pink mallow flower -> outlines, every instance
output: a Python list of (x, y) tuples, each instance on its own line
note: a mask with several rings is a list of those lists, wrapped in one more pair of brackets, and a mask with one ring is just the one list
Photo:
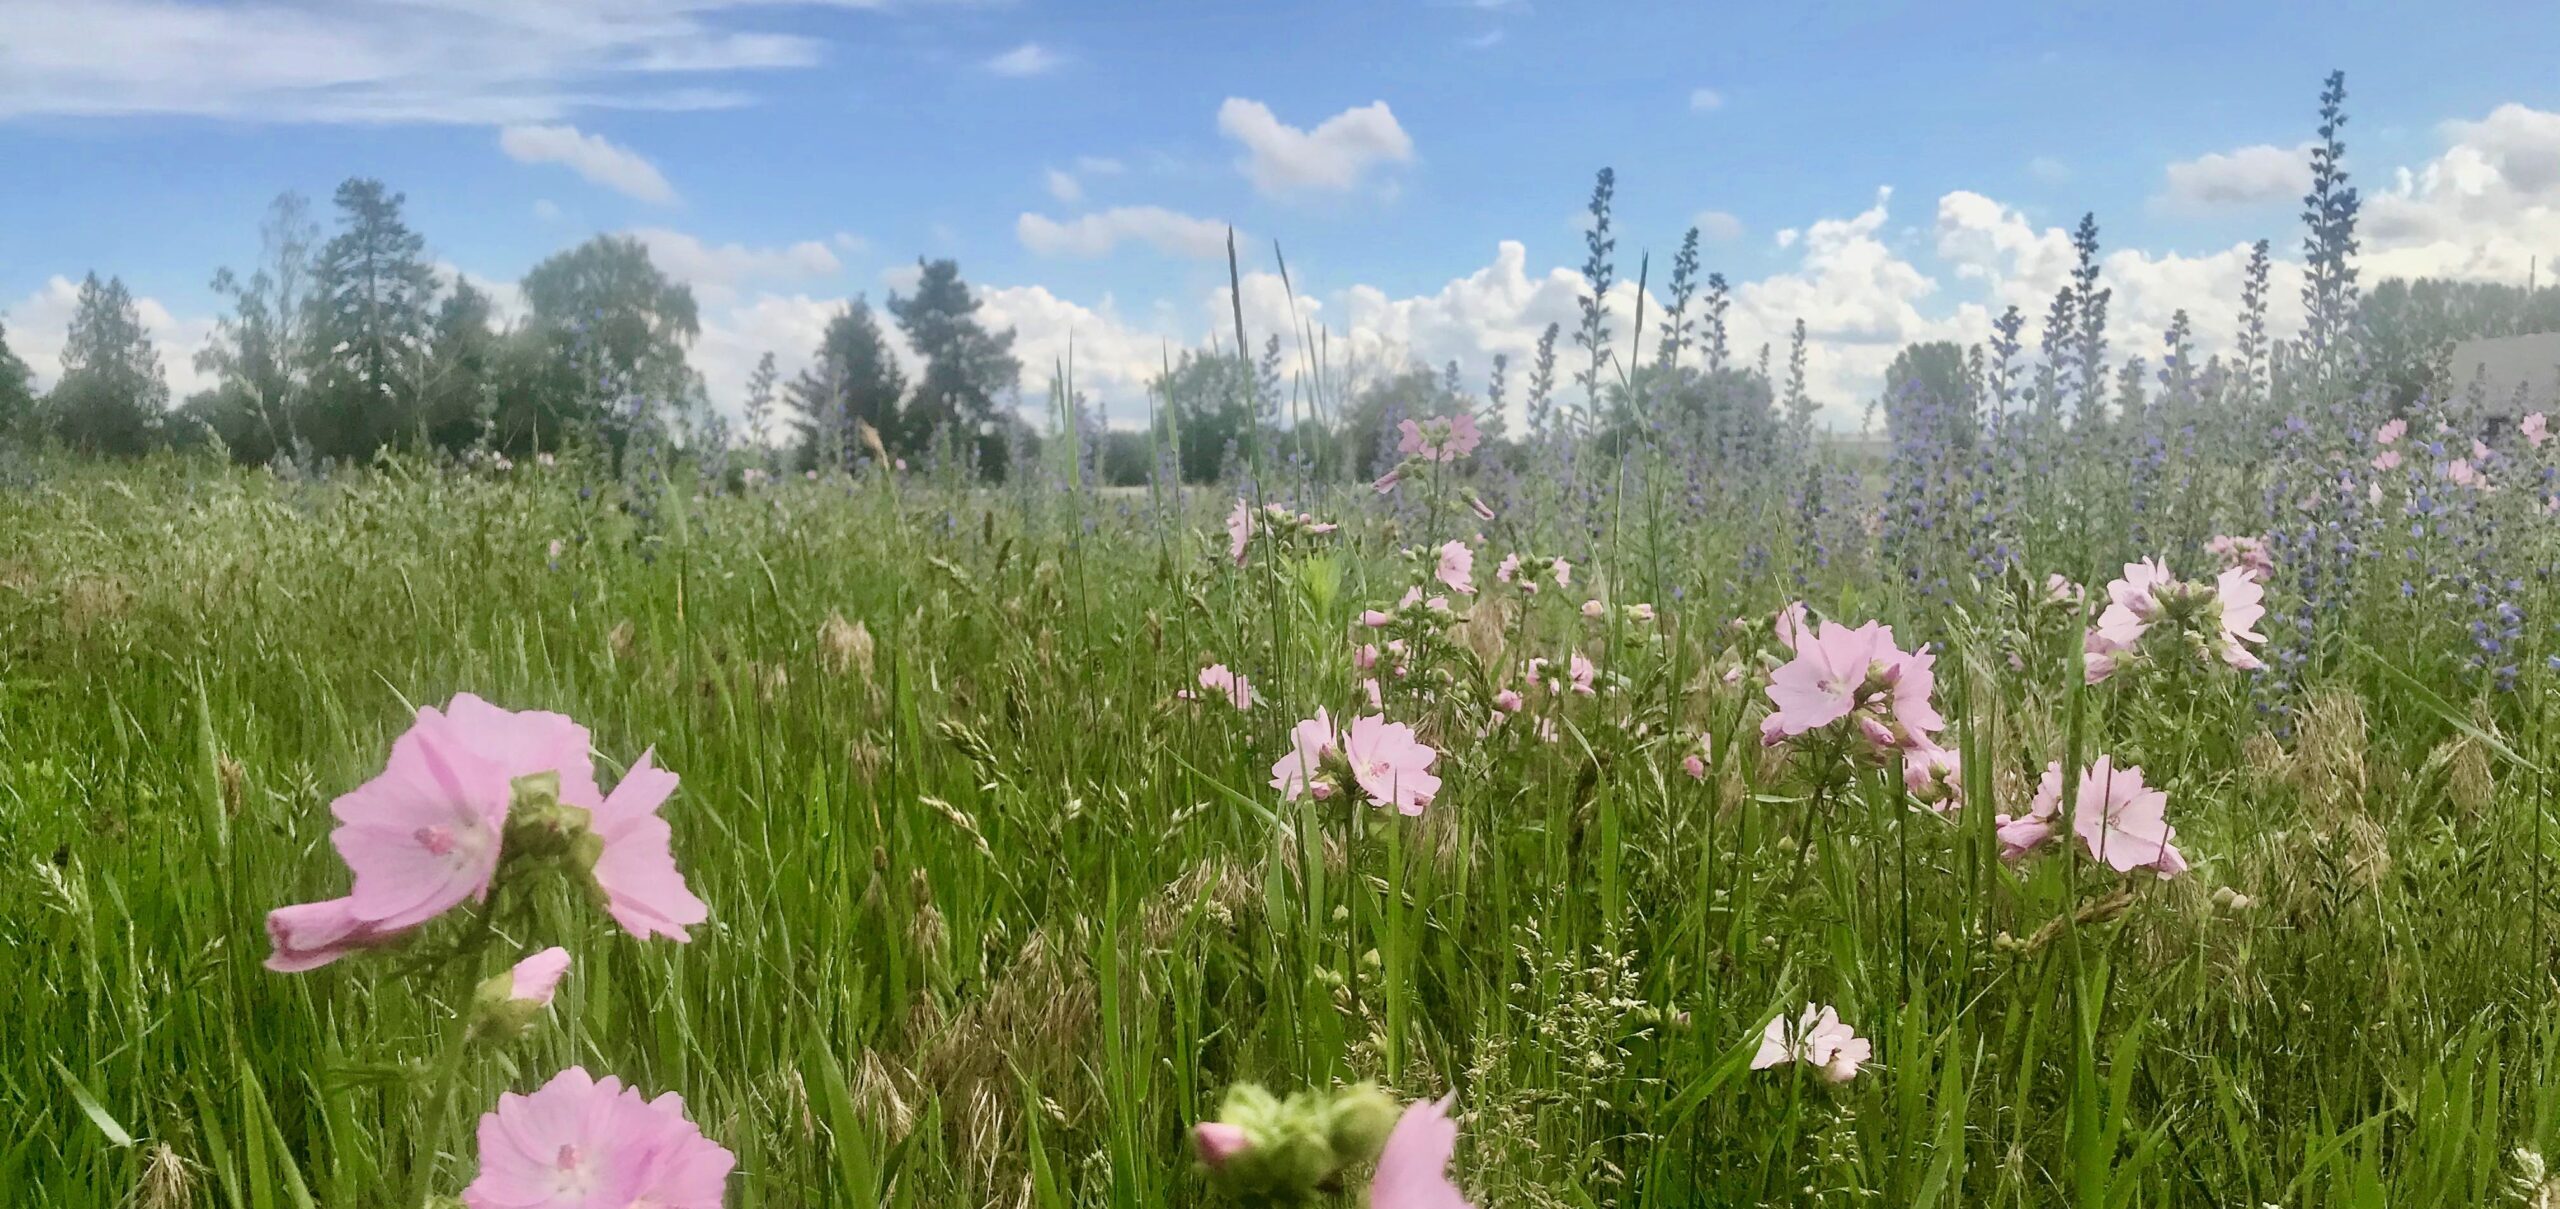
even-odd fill
[(2537, 411), (2526, 415), (2519, 421), (2518, 430), (2531, 447), (2538, 449), (2550, 438), (2547, 425), (2547, 418), (2545, 413)]
[(1943, 812), (1951, 811), (1959, 804), (1961, 795), (1961, 758), (1958, 752), (1930, 743), (1924, 743), (1913, 748), (1904, 755), (1903, 772), (1906, 788), (1915, 801)]
[(2218, 654), (2230, 666), (2243, 670), (2255, 670), (2265, 666), (2246, 644), (2265, 642), (2265, 637), (2253, 628), (2265, 615), (2263, 576), (2246, 567), (2235, 567), (2222, 571), (2215, 584), (2219, 615)]
[(685, 1116), (683, 1099), (672, 1091), (652, 1101), (612, 1076), (596, 1081), (582, 1068), (571, 1066), (530, 1095), (502, 1094), (495, 1109), (480, 1118), (478, 1175), (461, 1195), (467, 1209), (597, 1209), (648, 1206), (652, 1209), (719, 1209), (736, 1156), (707, 1137)]
[(1251, 1148), (1252, 1142), (1246, 1130), (1240, 1126), (1218, 1121), (1196, 1123), (1191, 1132), (1191, 1139), (1195, 1153), (1203, 1166), (1213, 1169), (1220, 1168)]
[(1284, 800), (1295, 800), (1303, 794), (1320, 801), (1331, 797), (1334, 789), (1326, 775), (1326, 762), (1340, 753), (1340, 739), (1325, 709), (1319, 708), (1313, 717), (1297, 723), (1290, 733), (1291, 750), (1273, 764), (1271, 786), (1282, 793)]
[[(2114, 768), (2111, 757), (2100, 755), (2078, 777), (2071, 827), (2095, 859), (2122, 873), (2148, 869), (2164, 880), (2186, 872), (2189, 866), (2175, 844), (2175, 829), (2165, 822), (2166, 792), (2145, 785), (2140, 767)], [(2014, 820), (2002, 815), (1997, 821), (2003, 859), (2015, 860), (2052, 840), (2063, 808), (2063, 774), (2058, 761), (2046, 770), (2027, 816)]]
[(1440, 547), (1434, 577), (1457, 593), (1471, 595), (1476, 591), (1472, 578), (1474, 551), (1463, 541), (1451, 540)]
[(1596, 666), (1577, 650), (1570, 654), (1568, 665), (1568, 677), (1573, 694), (1587, 697), (1595, 695)]
[(1473, 451), (1480, 443), (1481, 433), (1471, 413), (1460, 412), (1450, 417), (1434, 417), (1418, 421), (1408, 419), (1400, 422), (1398, 451), (1423, 461), (1453, 462)]
[(1439, 753), (1419, 741), (1410, 725), (1388, 722), (1379, 714), (1355, 719), (1344, 737), (1343, 750), (1356, 783), (1376, 805), (1393, 807), (1405, 815), (1421, 815), (1441, 786), (1440, 778), (1428, 771)]
[(1225, 524), (1229, 538), (1229, 556), (1237, 566), (1244, 565), (1255, 524), (1252, 508), (1246, 500), (1238, 496), (1234, 510), (1227, 518)]
[(1504, 689), (1495, 694), (1493, 701), (1496, 708), (1505, 713), (1518, 713), (1525, 704), (1522, 694), (1512, 689)]
[(1854, 630), (1834, 622), (1823, 622), (1810, 641), (1798, 638), (1795, 658), (1772, 673), (1767, 693), (1776, 708), (1777, 725), (1786, 737), (1795, 737), (1845, 719), (1859, 704), (1878, 654), (1880, 626), (1873, 622)]
[(2380, 426), (2373, 435), (2376, 444), (2382, 446), (2391, 446), (2398, 442), (2407, 432), (2407, 420), (2395, 418)]
[(679, 783), (676, 775), (653, 766), (653, 751), (645, 751), (592, 814), (589, 827), (602, 844), (591, 874), (605, 896), (608, 914), (637, 938), (663, 936), (681, 942), (689, 941), (688, 928), (707, 920), (708, 906), (688, 889), (671, 853), (671, 827), (657, 812)]
[(1827, 1005), (1808, 1004), (1799, 1019), (1791, 1023), (1783, 1015), (1773, 1018), (1764, 1029), (1762, 1042), (1750, 1066), (1754, 1071), (1796, 1062), (1812, 1065), (1827, 1083), (1847, 1083), (1872, 1056), (1872, 1044), (1841, 1021), (1835, 1009)]
[(2221, 560), (2225, 568), (2241, 568), (2262, 581), (2272, 578), (2273, 566), (2272, 556), (2262, 538), (2252, 536), (2221, 535), (2211, 538), (2207, 550)]
[[(1205, 696), (1226, 701), (1239, 710), (1250, 710), (1255, 702), (1249, 678), (1231, 671), (1225, 664), (1213, 664), (1201, 670), (1198, 675), (1198, 682)], [(1186, 691), (1181, 696), (1190, 697), (1194, 695)]]
[(1447, 1169), (1454, 1153), (1458, 1127), (1447, 1115), (1453, 1096), (1434, 1101), (1419, 1101), (1408, 1107), (1389, 1134), (1381, 1152), (1369, 1191), (1368, 1209), (1474, 1209), (1450, 1178)]
[(525, 957), (510, 970), (509, 999), (539, 1007), (548, 1005), (571, 964), (570, 954), (563, 948), (554, 946)]

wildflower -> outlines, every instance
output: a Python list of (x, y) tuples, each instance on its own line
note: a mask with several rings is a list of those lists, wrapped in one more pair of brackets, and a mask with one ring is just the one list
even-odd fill
[(1435, 1101), (1419, 1101), (1405, 1110), (1388, 1137), (1378, 1161), (1369, 1196), (1369, 1209), (1473, 1209), (1446, 1171), (1454, 1153), (1458, 1127), (1446, 1115), (1454, 1095)]
[(1573, 694), (1587, 697), (1595, 695), (1596, 667), (1590, 660), (1576, 650), (1570, 656), (1568, 663), (1568, 676)]
[(1929, 700), (1934, 690), (1934, 654), (1900, 651), (1889, 628), (1872, 621), (1854, 630), (1826, 620), (1810, 636), (1798, 633), (1795, 658), (1773, 672), (1766, 692), (1776, 709), (1763, 726), (1763, 740), (1773, 742), (1802, 735), (1857, 715), (1856, 730), (1879, 749), (1909, 745), (1944, 727), (1944, 721)]
[(1238, 710), (1251, 710), (1254, 700), (1248, 677), (1232, 672), (1224, 664), (1213, 664), (1199, 672), (1199, 682), (1204, 691), (1224, 697)]
[(1473, 492), (1469, 490), (1464, 497), (1465, 501), (1470, 510), (1482, 521), (1490, 522), (1496, 519), (1496, 513)]
[(1230, 543), (1229, 556), (1238, 567), (1244, 565), (1248, 548), (1254, 529), (1254, 519), (1251, 507), (1242, 497), (1238, 497), (1234, 511), (1230, 513), (1225, 523)]
[(2376, 471), (2388, 472), (2397, 468), (2402, 464), (2403, 456), (2397, 449), (2387, 449), (2372, 459), (2371, 464)]
[(1370, 715), (1353, 721), (1342, 746), (1356, 782), (1372, 801), (1381, 806), (1390, 806), (1407, 815), (1420, 815), (1441, 787), (1440, 779), (1428, 771), (1438, 752), (1419, 741), (1410, 725), (1388, 722), (1380, 715)]
[(1498, 565), (1495, 574), (1496, 582), (1511, 583), (1521, 567), (1521, 557), (1515, 552), (1506, 555)]
[(1808, 1004), (1800, 1018), (1791, 1025), (1784, 1015), (1773, 1018), (1765, 1028), (1762, 1043), (1750, 1066), (1755, 1071), (1795, 1062), (1813, 1066), (1826, 1082), (1838, 1084), (1853, 1078), (1872, 1055), (1872, 1044), (1841, 1021), (1835, 1009), (1827, 1005)]
[(1447, 418), (1433, 417), (1418, 422), (1409, 418), (1400, 422), (1398, 452), (1424, 462), (1453, 462), (1472, 452), (1480, 443), (1481, 433), (1472, 415), (1463, 411)]
[(528, 956), (506, 971), (482, 982), (474, 995), (473, 1032), (478, 1035), (511, 1038), (522, 1036), (552, 1001), (557, 986), (572, 962), (567, 950), (555, 946)]
[(1640, 623), (1650, 623), (1655, 620), (1656, 614), (1653, 604), (1647, 603), (1636, 603), (1626, 607), (1626, 614), (1630, 620)]
[(610, 1076), (596, 1081), (581, 1067), (570, 1067), (530, 1095), (502, 1094), (495, 1109), (482, 1117), (479, 1127), (480, 1168), (461, 1198), (468, 1209), (585, 1209), (589, 1207), (646, 1205), (664, 1209), (719, 1209), (736, 1156), (705, 1136), (685, 1117), (682, 1099), (672, 1091), (652, 1101)]
[(1704, 781), (1708, 771), (1708, 764), (1701, 754), (1693, 752), (1683, 757), (1682, 766), (1684, 773), (1694, 780)]
[(1473, 550), (1462, 541), (1450, 540), (1439, 549), (1435, 578), (1460, 594), (1473, 595), (1476, 589), (1472, 580)]
[(1497, 709), (1505, 713), (1517, 713), (1523, 708), (1524, 699), (1517, 690), (1505, 689), (1495, 694), (1494, 704)]
[(1353, 661), (1356, 670), (1367, 671), (1376, 668), (1381, 656), (1379, 647), (1374, 643), (1366, 643), (1354, 650)]
[(382, 929), (356, 916), (351, 897), (287, 906), (271, 911), (265, 919), (272, 950), (265, 967), (280, 973), (298, 973), (324, 966), (358, 950), (395, 942), (403, 930)]
[(1773, 637), (1784, 648), (1792, 652), (1801, 652), (1801, 644), (1814, 633), (1815, 627), (1809, 616), (1809, 610), (1804, 602), (1798, 601), (1790, 604), (1776, 614), (1773, 623)]
[[(450, 719), (430, 708), (395, 742), (385, 772), (331, 803), (340, 824), (332, 833), (332, 843), (355, 877), (342, 915), (305, 910), (287, 918), (286, 938), (297, 948), (326, 950), (358, 933), (376, 937), (416, 927), (468, 899), (484, 899), (497, 865), (513, 785), (508, 752), (489, 752), (456, 733)], [(334, 940), (318, 939), (342, 923), (346, 926)]]
[(1251, 1148), (1251, 1138), (1241, 1126), (1218, 1121), (1196, 1123), (1191, 1134), (1195, 1151), (1203, 1165), (1212, 1169), (1221, 1168)]
[[(2078, 777), (2071, 827), (2095, 859), (2120, 872), (2148, 869), (2164, 880), (2185, 872), (2189, 865), (2175, 845), (2175, 829), (2165, 822), (2166, 792), (2146, 785), (2138, 765), (2116, 770), (2110, 757), (2101, 754)], [(2014, 821), (2003, 815), (1998, 821), (2003, 860), (2013, 860), (2049, 842), (2061, 812), (2064, 774), (2058, 761), (2048, 766), (2026, 817)]]
[(2406, 419), (2395, 418), (2380, 426), (2373, 435), (2377, 446), (2392, 446), (2405, 435), (2408, 427)]
[(1281, 791), (1284, 800), (1295, 800), (1303, 793), (1321, 801), (1331, 797), (1335, 787), (1323, 775), (1326, 762), (1339, 753), (1339, 738), (1325, 710), (1320, 707), (1313, 717), (1299, 722), (1291, 731), (1291, 750), (1273, 765), (1271, 787)]
[(1383, 628), (1393, 623), (1395, 617), (1391, 613), (1374, 609), (1363, 610), (1360, 618), (1361, 624), (1369, 628)]
[(1903, 772), (1906, 788), (1914, 800), (1941, 811), (1952, 809), (1958, 803), (1961, 792), (1961, 757), (1956, 751), (1941, 747), (1932, 742), (1924, 742), (1911, 749), (1904, 757)]
[(2264, 615), (2264, 588), (2261, 577), (2245, 567), (2233, 567), (2222, 572), (2215, 585), (2218, 608), (2219, 645), (2217, 653), (2230, 666), (2243, 670), (2255, 670), (2265, 666), (2245, 644), (2265, 642), (2265, 637), (2252, 628)]
[(2076, 610), (2082, 606), (2086, 598), (2085, 588), (2059, 573), (2051, 573), (2046, 579), (2044, 600), (2049, 605)]
[(2519, 421), (2518, 430), (2532, 448), (2539, 449), (2550, 437), (2545, 413), (2537, 411), (2526, 415)]
[(1580, 612), (1585, 619), (1596, 621), (1605, 617), (1606, 607), (1599, 599), (1593, 599), (1585, 602), (1581, 607)]
[(1402, 463), (1374, 481), (1373, 486), (1376, 492), (1381, 495), (1391, 494), (1401, 480), (1405, 468)]
[(2221, 559), (2226, 569), (2237, 568), (2245, 570), (2261, 581), (2271, 578), (2273, 570), (2272, 556), (2262, 537), (2221, 535), (2212, 538), (2208, 544), (2208, 551)]
[(707, 920), (707, 905), (690, 892), (673, 860), (670, 827), (657, 811), (678, 785), (678, 776), (653, 766), (653, 751), (645, 751), (594, 811), (589, 825), (596, 840), (590, 875), (605, 896), (607, 913), (633, 935), (645, 940), (656, 934), (682, 942), (690, 940), (686, 929)]
[(2468, 487), (2483, 485), (2484, 479), (2468, 459), (2454, 459), (2443, 466), (2443, 476), (2454, 485)]

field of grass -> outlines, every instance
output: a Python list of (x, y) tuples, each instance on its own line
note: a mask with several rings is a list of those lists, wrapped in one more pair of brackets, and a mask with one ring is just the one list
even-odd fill
[[(0, 494), (0, 1014), (0, 1202), (52, 1206), (378, 1206), (456, 1195), (472, 1179), (478, 1114), (573, 1064), (682, 1097), (695, 1123), (738, 1156), (730, 1205), (1219, 1205), (1185, 1134), (1242, 1080), (1280, 1092), (1372, 1080), (1404, 1100), (1455, 1092), (1458, 1182), (1477, 1205), (2402, 1206), (2560, 1203), (2535, 1158), (2560, 1140), (2560, 1028), (2551, 872), (2548, 453), (2510, 438), (2477, 486), (2445, 483), (2431, 419), (2381, 473), (2369, 424), (2319, 423), (2289, 445), (2147, 462), (2131, 425), (2021, 439), (2014, 462), (1914, 449), (1860, 466), (1806, 450), (1746, 473), (1648, 444), (1580, 445), (1422, 468), (1394, 494), (1266, 479), (1253, 493), (1342, 528), (1228, 548), (1233, 491), (1095, 493), (1045, 471), (990, 488), (887, 475), (633, 489), (584, 457), (500, 474), (403, 462), (316, 482), (174, 460), (111, 468), (45, 465)], [(329, 803), (376, 773), (415, 710), (463, 692), (584, 722), (607, 784), (646, 749), (683, 780), (667, 807), (678, 865), (711, 912), (688, 943), (635, 939), (566, 888), (489, 919), (491, 942), (449, 955), (474, 911), (430, 924), (414, 944), (293, 975), (266, 970), (268, 910), (346, 893)], [(1932, 810), (1849, 727), (1762, 745), (1783, 606), (1929, 645), (1962, 807)], [(2086, 684), (2082, 644), (2124, 562), (2148, 555), (2210, 583), (2210, 536), (2267, 533), (2274, 556), (2260, 672), (2155, 640), (2143, 664)], [(2004, 861), (1999, 816), (2023, 816), (2049, 761), (2077, 769), (2104, 753), (2164, 790), (2185, 873), (2117, 872), (2072, 838)], [(1442, 784), (1418, 815), (1272, 789), (1293, 726), (1319, 709), (1413, 725)], [(476, 982), (555, 942), (576, 961), (548, 1014), (522, 1040), (458, 1043)], [(1845, 1082), (1800, 1064), (1751, 1069), (1767, 1023), (1829, 1004), (1874, 1050)], [(1572, 583), (1529, 593), (1493, 573), (1508, 553), (1570, 560)], [(1213, 662), (1249, 677), (1254, 706), (1179, 696)], [(1472, 596), (1433, 573), (1449, 541), (1473, 548)], [(1417, 584), (1453, 600), (1367, 627)], [(2048, 597), (2054, 573), (2087, 587), (2086, 606)], [(1405, 640), (1364, 670), (1359, 645)]]

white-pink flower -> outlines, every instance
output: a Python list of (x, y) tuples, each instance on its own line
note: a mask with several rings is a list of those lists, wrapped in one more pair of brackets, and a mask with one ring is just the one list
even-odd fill
[(1472, 580), (1473, 551), (1466, 543), (1452, 539), (1440, 548), (1435, 573), (1436, 578), (1456, 593), (1472, 595), (1476, 590)]
[(1755, 1071), (1795, 1062), (1812, 1065), (1827, 1083), (1846, 1083), (1872, 1058), (1872, 1044), (1843, 1022), (1830, 1005), (1808, 1004), (1799, 1018), (1792, 1023), (1783, 1015), (1773, 1018), (1764, 1029), (1762, 1042), (1750, 1066)]
[(1407, 815), (1420, 815), (1438, 792), (1442, 781), (1428, 770), (1439, 753), (1419, 741), (1410, 725), (1388, 722), (1383, 716), (1371, 715), (1354, 720), (1344, 737), (1343, 748), (1354, 779), (1365, 794), (1378, 805), (1392, 807)]

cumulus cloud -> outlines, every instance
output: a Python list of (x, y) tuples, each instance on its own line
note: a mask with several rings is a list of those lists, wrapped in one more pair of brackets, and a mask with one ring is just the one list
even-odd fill
[(992, 74), (1012, 78), (1024, 78), (1046, 74), (1053, 71), (1063, 64), (1064, 56), (1035, 42), (1025, 42), (1019, 46), (983, 61), (982, 68)]
[(647, 247), (652, 263), (670, 277), (691, 286), (704, 302), (722, 302), (734, 297), (739, 287), (750, 283), (831, 276), (841, 271), (841, 262), (826, 243), (810, 239), (787, 245), (760, 247), (736, 243), (710, 244), (691, 234), (664, 228), (644, 227), (626, 232)]
[(2449, 121), (2439, 128), (2446, 150), (2419, 168), (2402, 169), (2381, 188), (2367, 190), (2363, 212), (2364, 265), (2369, 276), (2442, 276), (2469, 280), (2522, 281), (2538, 257), (2546, 264), (2560, 241), (2560, 114), (2509, 102), (2481, 119)]
[(599, 135), (585, 133), (569, 125), (519, 125), (506, 127), (500, 131), (500, 147), (508, 157), (522, 164), (561, 164), (590, 182), (642, 201), (664, 205), (677, 201), (675, 190), (650, 160)]
[(2298, 200), (2310, 187), (2309, 144), (2288, 148), (2260, 143), (2171, 163), (2165, 168), (2163, 188), (2156, 201), (2174, 210), (2197, 211), (2257, 206)]
[(1142, 242), (1169, 256), (1199, 258), (1223, 256), (1228, 228), (1223, 224), (1155, 206), (1118, 207), (1061, 221), (1036, 213), (1023, 213), (1017, 221), (1017, 237), (1026, 248), (1040, 255), (1096, 258), (1110, 254), (1122, 241)]
[(1738, 239), (1744, 231), (1744, 224), (1737, 216), (1725, 211), (1709, 209), (1701, 211), (1694, 216), (1691, 223), (1699, 232), (1701, 239), (1708, 242), (1725, 242)]
[(1302, 192), (1344, 192), (1357, 188), (1372, 167), (1410, 162), (1414, 145), (1383, 100), (1330, 116), (1310, 130), (1287, 125), (1260, 101), (1231, 97), (1222, 102), (1216, 121), (1222, 134), (1240, 144), (1246, 153), (1239, 166), (1259, 191), (1269, 196)]
[(1072, 205), (1082, 201), (1084, 188), (1074, 175), (1052, 167), (1045, 171), (1044, 182), (1047, 190), (1054, 199), (1062, 203)]

